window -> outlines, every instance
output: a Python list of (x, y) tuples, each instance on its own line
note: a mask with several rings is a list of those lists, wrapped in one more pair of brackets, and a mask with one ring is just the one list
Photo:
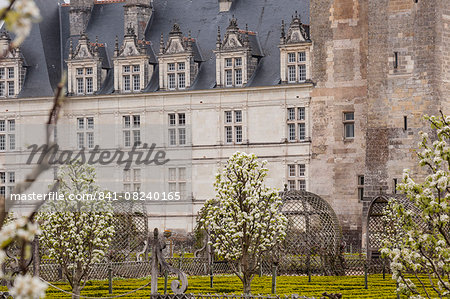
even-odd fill
[(404, 121), (404, 130), (406, 131), (408, 129), (408, 125), (407, 116), (404, 116), (403, 123)]
[(288, 164), (287, 172), (288, 176), (288, 182), (289, 190), (306, 190), (306, 165), (304, 164)]
[(172, 90), (177, 89), (185, 89), (186, 87), (186, 66), (185, 62), (180, 62), (176, 63), (169, 63), (168, 66), (168, 73), (167, 75), (168, 89)]
[(8, 81), (8, 96), (14, 96), (15, 92), (15, 88), (14, 86), (15, 82), (13, 81)]
[(307, 69), (306, 65), (307, 61), (307, 54), (304, 50), (300, 52), (291, 52), (287, 53), (287, 83), (301, 83), (307, 81)]
[(14, 119), (10, 119), (8, 120), (0, 120), (0, 151), (13, 150), (17, 149), (16, 148), (16, 140), (15, 136), (16, 123)]
[(0, 82), (0, 96), (4, 97), (5, 95), (5, 82)]
[(186, 139), (187, 141), (186, 132), (186, 117), (185, 113), (170, 113), (168, 116), (169, 127), (168, 132), (169, 141), (169, 145), (173, 146), (180, 145), (186, 145)]
[(95, 92), (94, 87), (94, 83), (93, 68), (91, 67), (87, 67), (85, 68), (77, 68), (76, 71), (76, 90), (76, 94), (81, 95), (89, 94), (93, 94)]
[(0, 174), (0, 198), (1, 196), (5, 197), (9, 196), (13, 192), (16, 180), (16, 176), (15, 172), (11, 172), (1, 171)]
[(289, 142), (305, 141), (307, 136), (306, 131), (306, 114), (305, 107), (300, 107), (296, 108), (287, 108), (287, 137)]
[(235, 58), (225, 58), (225, 68), (227, 68), (227, 70), (225, 70), (225, 77), (224, 79), (226, 88), (227, 87), (238, 86), (242, 86), (243, 84), (242, 60), (242, 58), (241, 57), (237, 57)]
[[(123, 188), (124, 192), (140, 192), (141, 188), (141, 169), (128, 169), (123, 171)], [(131, 186), (133, 186), (133, 188), (131, 191)], [(131, 185), (130, 182), (134, 182)]]
[(77, 147), (78, 149), (82, 149), (86, 147), (90, 149), (94, 148), (94, 119), (95, 118), (91, 117), (82, 118), (77, 118)]
[(224, 128), (225, 138), (225, 143), (242, 143), (243, 141), (243, 129), (241, 123), (242, 125), (242, 111), (240, 110), (236, 110), (234, 111), (225, 111), (224, 114), (224, 121), (226, 125)]
[[(141, 120), (140, 115), (125, 115), (122, 119), (123, 135), (123, 139), (124, 147), (139, 146), (141, 143), (141, 134), (140, 130), (141, 126)], [(130, 139), (133, 138), (132, 140)]]
[(122, 69), (123, 69), (122, 80), (122, 90), (125, 92), (131, 92), (131, 91), (135, 92), (140, 91), (142, 87), (140, 82), (141, 76), (141, 69), (140, 65), (124, 65)]
[(168, 74), (168, 88), (171, 89), (175, 89), (175, 74)]
[(349, 139), (354, 138), (355, 134), (354, 129), (354, 112), (344, 112), (344, 138)]
[(168, 169), (168, 176), (169, 192), (179, 192), (180, 196), (181, 199), (185, 199), (187, 195), (186, 192), (187, 175), (186, 168), (184, 167), (172, 167)]
[(397, 69), (399, 64), (398, 61), (398, 52), (394, 52), (394, 56), (393, 67), (395, 69)]
[(364, 177), (363, 175), (359, 175), (357, 178), (358, 197), (359, 200), (363, 200), (364, 198)]

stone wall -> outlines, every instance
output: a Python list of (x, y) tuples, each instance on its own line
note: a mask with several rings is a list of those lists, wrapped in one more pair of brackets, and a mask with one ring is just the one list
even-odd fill
[[(362, 204), (358, 198), (358, 175), (364, 175), (365, 159), (366, 118), (367, 108), (366, 102), (367, 96), (366, 74), (367, 56), (367, 5), (365, 0), (312, 0), (310, 5), (311, 17), (311, 38), (313, 42), (312, 61), (312, 78), (317, 87), (312, 91), (311, 109), (313, 124), (312, 132), (311, 183), (310, 191), (319, 194), (331, 204), (340, 219), (347, 247), (351, 243), (353, 248), (357, 248), (361, 245), (362, 209)], [(355, 118), (355, 139), (344, 139), (343, 112), (354, 112)]]

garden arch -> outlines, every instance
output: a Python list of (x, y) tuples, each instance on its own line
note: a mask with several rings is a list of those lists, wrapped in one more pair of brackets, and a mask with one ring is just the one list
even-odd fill
[(281, 253), (279, 261), (281, 271), (287, 274), (293, 274), (317, 272), (321, 274), (331, 274), (338, 275), (342, 273), (342, 261), (341, 250), (342, 234), (338, 219), (333, 209), (329, 203), (316, 194), (305, 191), (294, 190), (290, 191), (285, 191), (280, 194), (283, 200), (282, 211), (288, 220), (287, 236), (281, 247)]

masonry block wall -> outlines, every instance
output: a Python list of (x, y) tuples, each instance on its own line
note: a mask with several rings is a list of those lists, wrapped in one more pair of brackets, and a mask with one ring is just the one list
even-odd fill
[[(362, 203), (358, 197), (358, 175), (364, 175), (365, 162), (367, 103), (367, 25), (367, 0), (310, 0), (311, 22), (311, 38), (313, 42), (312, 59), (312, 78), (317, 87), (312, 91), (311, 110), (313, 122), (312, 137), (311, 176), (310, 191), (320, 195), (330, 203), (340, 219), (346, 244), (352, 244), (355, 249), (361, 245), (362, 216)], [(355, 120), (355, 138), (344, 139), (344, 112), (354, 112)]]

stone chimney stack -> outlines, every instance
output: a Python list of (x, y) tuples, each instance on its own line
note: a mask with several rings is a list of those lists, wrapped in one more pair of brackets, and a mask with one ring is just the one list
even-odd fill
[(219, 11), (221, 12), (225, 12), (229, 11), (234, 0), (218, 0), (219, 2)]
[(152, 0), (126, 0), (126, 4), (124, 6), (124, 28), (132, 27), (137, 36), (137, 40), (141, 40), (145, 38), (145, 31), (150, 20), (152, 13)]
[(72, 36), (76, 35), (80, 35), (85, 31), (90, 17), (94, 2), (93, 0), (70, 0), (70, 10), (69, 14), (70, 26), (70, 35)]

